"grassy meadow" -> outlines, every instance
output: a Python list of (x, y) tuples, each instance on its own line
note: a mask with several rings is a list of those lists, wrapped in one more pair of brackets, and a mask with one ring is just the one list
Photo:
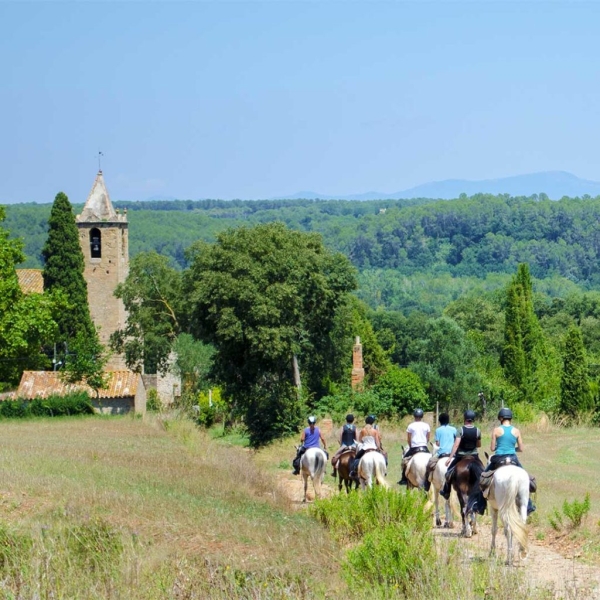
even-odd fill
[[(281, 483), (297, 481), (290, 475), (294, 438), (279, 442), (255, 453), (245, 448), (241, 436), (207, 435), (188, 421), (174, 417), (148, 415), (145, 419), (88, 417), (1, 421), (0, 472), (0, 598), (257, 598), (298, 598), (377, 597), (369, 587), (349, 580), (344, 554), (353, 543), (342, 539), (291, 500)], [(584, 559), (599, 561), (600, 484), (594, 475), (600, 454), (600, 443), (594, 440), (597, 430), (583, 428), (559, 429), (548, 426), (524, 428), (526, 451), (521, 460), (539, 480), (538, 509), (532, 521), (533, 537), (555, 536), (548, 519), (566, 500), (581, 499), (589, 492), (592, 508), (581, 529), (564, 534), (579, 545)], [(507, 598), (521, 585), (522, 574), (514, 574), (508, 587), (504, 583), (502, 565), (487, 561), (470, 565), (460, 559), (460, 543), (437, 541), (438, 569), (453, 564), (460, 570), (446, 571), (443, 598), (480, 598), (491, 585), (497, 598)], [(400, 444), (404, 441), (403, 425), (383, 423), (383, 441), (390, 454), (390, 483), (395, 482), (399, 473)], [(396, 597), (436, 597), (435, 586), (416, 574), (414, 596), (398, 592)], [(550, 598), (523, 590), (520, 597)], [(465, 595), (465, 581), (478, 583)], [(330, 449), (337, 447), (331, 434)]]

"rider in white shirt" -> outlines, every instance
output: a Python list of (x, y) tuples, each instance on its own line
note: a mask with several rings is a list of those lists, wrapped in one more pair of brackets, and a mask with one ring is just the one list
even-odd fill
[[(404, 455), (404, 459), (408, 458), (419, 452), (428, 452), (427, 446), (430, 436), (430, 427), (427, 423), (423, 421), (424, 413), (422, 409), (416, 408), (413, 413), (415, 421), (410, 424), (407, 429), (407, 435), (408, 449)], [(401, 485), (407, 485), (405, 462), (403, 459), (402, 477), (398, 484)]]

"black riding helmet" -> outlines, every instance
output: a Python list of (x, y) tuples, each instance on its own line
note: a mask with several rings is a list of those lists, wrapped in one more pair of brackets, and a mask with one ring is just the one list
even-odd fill
[(316, 417), (314, 416), (309, 416), (308, 419), (308, 423), (314, 425), (316, 422)]
[(416, 418), (422, 418), (424, 415), (424, 411), (420, 408), (418, 408), (414, 410), (413, 415)]
[(471, 410), (466, 410), (464, 413), (464, 420), (467, 421), (474, 421), (476, 417), (475, 412)]
[(503, 408), (499, 411), (498, 415), (498, 419), (501, 420), (507, 419), (512, 420), (513, 416), (513, 414), (511, 410), (507, 408)]

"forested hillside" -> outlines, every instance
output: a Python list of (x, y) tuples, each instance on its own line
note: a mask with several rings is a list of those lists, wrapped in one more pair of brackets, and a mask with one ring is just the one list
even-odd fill
[[(183, 268), (187, 264), (185, 252), (197, 240), (213, 242), (217, 233), (231, 227), (281, 221), (292, 229), (322, 233), (326, 247), (346, 254), (360, 272), (360, 297), (374, 308), (379, 306), (408, 312), (418, 309), (437, 314), (449, 302), (472, 290), (488, 291), (504, 286), (519, 263), (528, 262), (534, 280), (545, 280), (542, 285), (549, 296), (564, 296), (576, 287), (595, 288), (600, 284), (600, 197), (551, 201), (545, 198), (480, 195), (447, 201), (426, 200), (335, 201), (288, 200), (284, 201), (182, 201), (122, 202), (114, 204), (129, 211), (131, 257), (143, 251), (154, 250), (173, 259), (173, 265)], [(45, 238), (50, 205), (23, 204), (7, 206), (6, 226), (13, 235), (24, 239), (28, 267), (41, 266), (40, 255)]]

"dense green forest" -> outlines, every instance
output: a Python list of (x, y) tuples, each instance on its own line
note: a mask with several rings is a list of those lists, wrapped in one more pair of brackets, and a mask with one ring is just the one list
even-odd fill
[[(600, 198), (562, 199), (478, 195), (454, 200), (374, 201), (187, 201), (115, 204), (129, 213), (131, 276), (118, 290), (131, 316), (127, 328), (114, 337), (114, 348), (125, 353), (132, 368), (161, 368), (173, 348), (181, 359), (179, 367), (196, 394), (204, 372), (221, 386), (234, 407), (244, 407), (245, 424), (254, 423), (254, 443), (294, 430), (305, 404), (321, 414), (339, 415), (349, 407), (389, 416), (408, 413), (413, 404), (459, 408), (475, 404), (481, 390), (492, 406), (501, 402), (516, 406), (521, 418), (531, 418), (529, 408), (571, 419), (584, 415), (595, 420), (600, 404), (598, 381), (600, 370)], [(20, 266), (41, 266), (41, 250), (47, 237), (50, 206), (29, 204), (7, 206), (5, 230), (23, 241), (27, 261)], [(367, 390), (361, 395), (348, 395), (350, 345), (356, 334), (363, 340)], [(302, 380), (304, 393), (299, 403), (294, 388)], [(253, 352), (256, 369), (245, 372)], [(169, 313), (156, 312), (166, 301)], [(238, 360), (240, 371), (231, 370)]]
[[(151, 250), (171, 258), (175, 267), (187, 267), (186, 250), (197, 240), (214, 242), (218, 233), (232, 227), (280, 221), (295, 230), (320, 233), (329, 249), (345, 254), (360, 272), (358, 296), (374, 308), (379, 307), (407, 312), (419, 309), (431, 314), (440, 314), (445, 305), (470, 291), (486, 292), (503, 287), (519, 263), (528, 263), (538, 291), (550, 297), (563, 297), (576, 289), (596, 289), (600, 284), (600, 197), (552, 201), (535, 196), (519, 198), (481, 194), (449, 201), (428, 200), (342, 201), (291, 200), (287, 201), (188, 201), (116, 202), (117, 207), (128, 210), (131, 256)], [(7, 206), (6, 226), (13, 236), (22, 238), (27, 259), (22, 267), (41, 267), (41, 248), (46, 238), (50, 205), (23, 204)], [(82, 208), (74, 205), (75, 213)]]

